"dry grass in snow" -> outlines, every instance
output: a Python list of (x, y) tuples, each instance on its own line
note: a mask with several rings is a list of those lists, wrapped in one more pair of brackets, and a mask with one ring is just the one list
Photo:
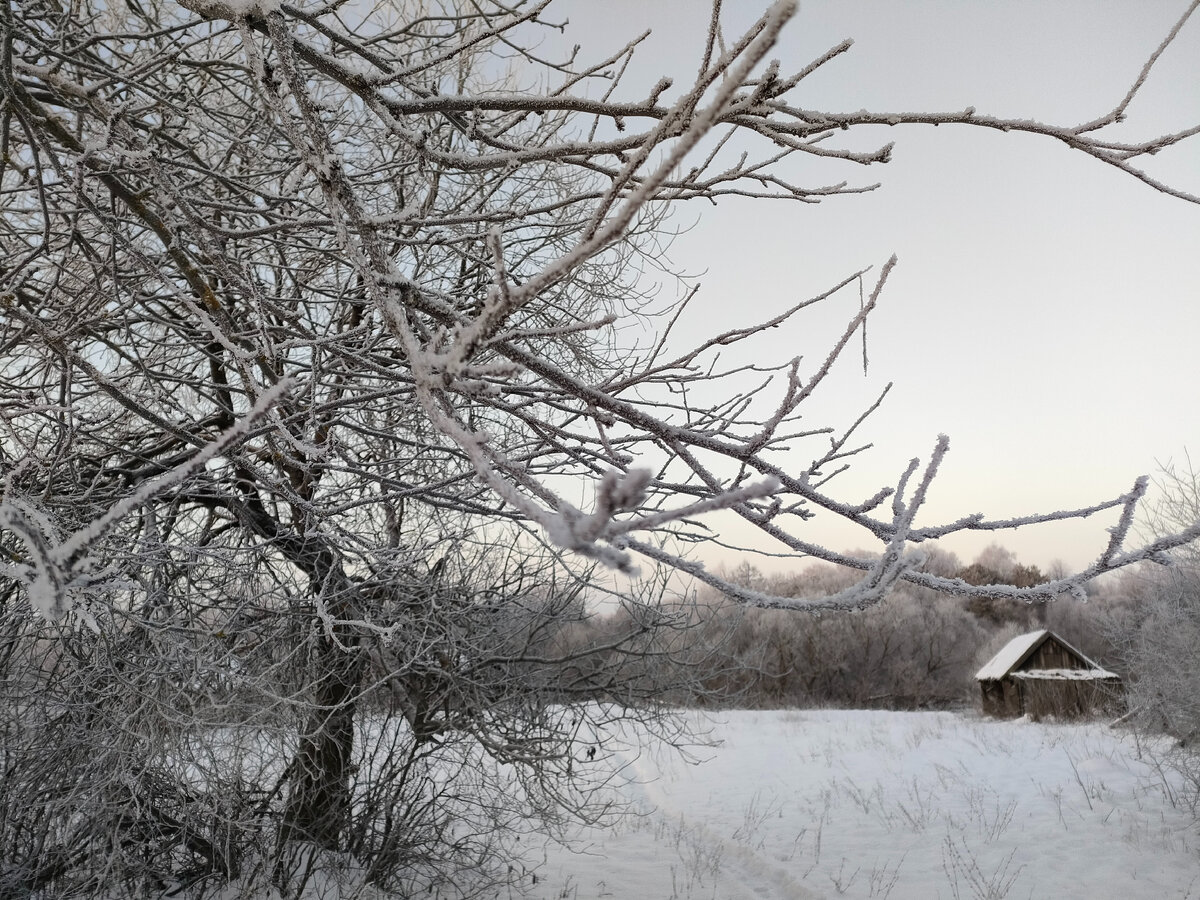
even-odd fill
[(581, 830), (572, 851), (550, 845), (531, 893), (540, 900), (590, 900), (594, 898), (712, 898), (718, 900), (789, 898), (942, 898), (964, 900), (1041, 897), (1179, 898), (1200, 896), (1199, 844), (1191, 811), (1173, 804), (1172, 790), (1128, 736), (1102, 725), (988, 721), (954, 713), (897, 713), (866, 711), (748, 711), (696, 717), (715, 742), (691, 764), (670, 753), (649, 752), (629, 733), (623, 746), (610, 739), (596, 759), (623, 768), (629, 779), (623, 790), (641, 813), (612, 832)]

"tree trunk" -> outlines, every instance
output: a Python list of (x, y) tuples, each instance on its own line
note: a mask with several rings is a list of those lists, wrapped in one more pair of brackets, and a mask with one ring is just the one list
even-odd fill
[(352, 761), (358, 692), (366, 658), (356, 629), (343, 622), (359, 618), (359, 587), (345, 573), (335, 552), (320, 533), (298, 534), (282, 525), (268, 513), (251, 485), (246, 491), (246, 503), (231, 505), (238, 517), (257, 534), (269, 539), (290, 561), (308, 574), (314, 591), (329, 597), (328, 614), (334, 622), (320, 635), (312, 664), (310, 712), (295, 756), (288, 768), (289, 791), (281, 823), (278, 848), (281, 862), (287, 844), (301, 841), (335, 853), (342, 848), (342, 835), (350, 814)]
[(292, 841), (304, 841), (326, 850), (339, 851), (342, 845), (342, 835), (350, 813), (350, 781), (358, 691), (364, 660), (356, 636), (345, 634), (341, 646), (329, 636), (322, 636), (315, 664), (312, 708), (295, 758), (290, 767), (290, 789), (280, 832), (280, 848)]

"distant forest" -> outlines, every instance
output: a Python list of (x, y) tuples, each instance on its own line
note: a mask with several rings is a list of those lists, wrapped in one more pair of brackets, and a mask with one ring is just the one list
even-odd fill
[[(1148, 588), (1146, 577), (1137, 571), (1091, 584), (1087, 603), (1065, 595), (1051, 603), (953, 596), (901, 582), (885, 602), (861, 612), (814, 614), (746, 607), (705, 586), (692, 598), (669, 605), (672, 628), (661, 629), (641, 664), (623, 660), (621, 676), (660, 683), (662, 699), (683, 704), (747, 707), (821, 706), (900, 709), (958, 708), (977, 701), (974, 673), (1014, 635), (1046, 627), (1104, 666), (1125, 673), (1125, 647)], [(925, 571), (976, 585), (1035, 586), (1059, 575), (1019, 561), (1010, 551), (993, 543), (966, 565), (955, 554), (937, 550), (926, 559)], [(748, 562), (722, 574), (723, 578), (747, 588), (786, 598), (833, 594), (853, 583), (856, 573), (820, 562), (793, 574), (765, 574)], [(595, 647), (649, 627), (633, 611), (582, 619), (566, 626), (558, 638), (563, 650)]]

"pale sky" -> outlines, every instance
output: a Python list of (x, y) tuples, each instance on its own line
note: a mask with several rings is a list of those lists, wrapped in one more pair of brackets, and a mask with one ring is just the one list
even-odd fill
[[(979, 511), (993, 519), (1086, 505), (1127, 491), (1135, 478), (1188, 449), (1200, 453), (1200, 206), (1164, 196), (1113, 169), (1045, 139), (962, 128), (879, 128), (877, 140), (897, 142), (892, 164), (817, 172), (806, 183), (883, 181), (874, 194), (831, 199), (819, 205), (734, 200), (684, 209), (679, 223), (699, 222), (670, 251), (676, 267), (704, 275), (692, 317), (693, 332), (748, 324), (827, 288), (862, 266), (880, 267), (894, 251), (900, 260), (869, 329), (870, 373), (852, 353), (810, 409), (809, 425), (847, 426), (890, 380), (896, 387), (862, 434), (876, 445), (841, 480), (840, 497), (857, 501), (896, 479), (911, 456), (927, 457), (939, 433), (949, 434), (952, 449), (920, 524), (932, 524)], [(804, 83), (796, 102), (831, 111), (952, 111), (975, 105), (979, 112), (1073, 125), (1110, 111), (1186, 7), (1186, 0), (1123, 2), (888, 2), (884, 0), (805, 0), (775, 53), (788, 73), (848, 36), (853, 50)], [(633, 100), (661, 76), (693, 77), (702, 51), (708, 4), (700, 1), (580, 0), (555, 8), (571, 20), (564, 37), (593, 59), (647, 28), (655, 29), (619, 96)], [(1139, 139), (1200, 123), (1200, 13), (1161, 59), (1120, 136)], [(1078, 568), (1104, 548), (1109, 518), (966, 538), (946, 544), (967, 560), (993, 539), (1042, 567), (1058, 557)], [(1200, 138), (1146, 162), (1153, 175), (1200, 194)], [(800, 324), (773, 333), (766, 350), (783, 360), (800, 353), (815, 366), (828, 350), (826, 333)], [(870, 545), (865, 537), (824, 514), (806, 527), (803, 537), (839, 550)], [(767, 6), (763, 0), (725, 3), (730, 38)], [(857, 292), (839, 301), (838, 318), (854, 314)], [(799, 445), (798, 469), (816, 452)]]

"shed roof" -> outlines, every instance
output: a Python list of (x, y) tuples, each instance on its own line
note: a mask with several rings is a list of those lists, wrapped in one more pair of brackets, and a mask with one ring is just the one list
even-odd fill
[[(1114, 678), (1120, 677), (1102, 668), (1059, 637), (1043, 629), (1015, 637), (975, 674), (976, 680), (1000, 680), (1007, 676), (1026, 659), (1048, 638), (1052, 636), (1085, 663), (1087, 668), (1074, 671), (1081, 674), (1069, 676), (1073, 679), (1091, 679)], [(1061, 673), (1065, 670), (1039, 670), (1024, 677), (1039, 678), (1051, 678), (1056, 676), (1048, 673)], [(1058, 674), (1059, 678), (1069, 677)]]
[(976, 680), (998, 680), (1003, 678), (1017, 665), (1029, 655), (1049, 632), (1045, 630), (1039, 630), (1014, 637), (983, 667), (976, 674)]

